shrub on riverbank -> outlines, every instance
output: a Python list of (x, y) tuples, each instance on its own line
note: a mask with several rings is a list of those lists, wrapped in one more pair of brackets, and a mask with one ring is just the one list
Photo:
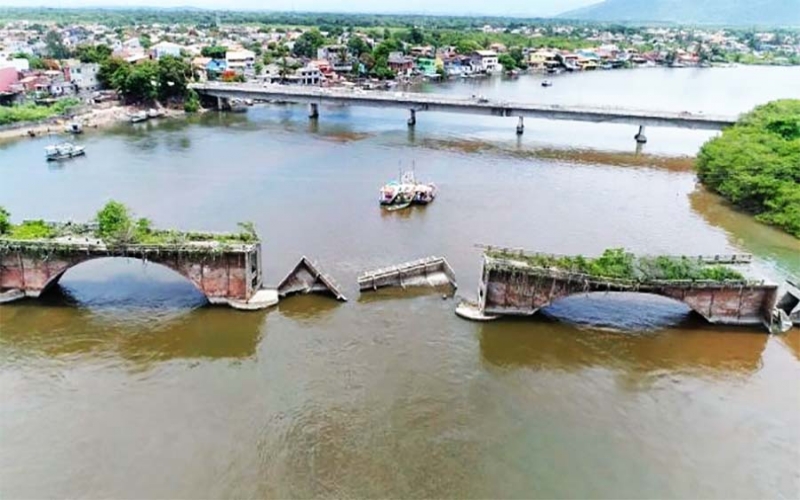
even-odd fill
[(720, 136), (710, 140), (701, 149), (696, 162), (699, 178), (707, 187), (723, 196), (736, 205), (755, 214), (758, 220), (780, 227), (800, 239), (800, 100), (779, 100), (764, 105), (743, 116), (737, 124), (725, 130)]
[(53, 104), (48, 106), (43, 106), (35, 104), (29, 104), (6, 107), (0, 105), (0, 125), (6, 125), (14, 123), (30, 121), (36, 121), (64, 114), (71, 108), (79, 104), (79, 100), (72, 98), (69, 98), (60, 100)]

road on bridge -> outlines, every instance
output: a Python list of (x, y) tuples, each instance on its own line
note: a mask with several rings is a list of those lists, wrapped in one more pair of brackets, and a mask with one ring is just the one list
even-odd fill
[(236, 84), (208, 82), (189, 85), (200, 94), (217, 98), (221, 100), (242, 99), (307, 103), (312, 106), (311, 117), (317, 118), (319, 104), (346, 104), (357, 106), (406, 109), (410, 111), (409, 125), (414, 125), (417, 111), (433, 111), (509, 117), (519, 117), (518, 133), (521, 133), (522, 117), (562, 120), (632, 124), (640, 127), (639, 133), (644, 140), (644, 126), (677, 127), (695, 129), (720, 130), (735, 123), (739, 117), (698, 113), (630, 109), (611, 107), (599, 107), (511, 102), (477, 97), (459, 97), (431, 94), (384, 91), (368, 91), (355, 88), (328, 88), (271, 84)]

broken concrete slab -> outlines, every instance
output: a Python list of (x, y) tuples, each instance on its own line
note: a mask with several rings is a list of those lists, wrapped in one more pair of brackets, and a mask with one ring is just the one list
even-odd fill
[(404, 288), (412, 286), (429, 286), (433, 287), (449, 285), (457, 289), (457, 284), (454, 272), (445, 258), (432, 256), (418, 260), (365, 272), (358, 279), (360, 291), (373, 290), (385, 287), (398, 286)]
[(339, 286), (331, 276), (321, 271), (319, 265), (303, 255), (300, 261), (278, 286), (278, 294), (282, 297), (298, 293), (308, 294), (309, 293), (319, 293), (331, 295), (336, 299), (342, 301), (347, 301), (347, 299), (341, 291)]

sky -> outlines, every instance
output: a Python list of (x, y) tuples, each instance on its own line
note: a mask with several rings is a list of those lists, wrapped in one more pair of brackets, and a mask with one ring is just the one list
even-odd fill
[(552, 16), (572, 9), (599, 2), (601, 0), (404, 0), (400, 1), (354, 0), (0, 0), (0, 6), (27, 7), (96, 7), (100, 6), (113, 7), (192, 7), (212, 9), (243, 10), (306, 11), (384, 13), (406, 13), (463, 15), (470, 14), (545, 17)]

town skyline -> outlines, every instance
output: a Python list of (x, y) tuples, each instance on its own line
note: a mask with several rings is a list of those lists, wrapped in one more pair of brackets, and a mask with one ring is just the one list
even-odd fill
[(523, 6), (513, 0), (501, 0), (490, 3), (479, 0), (439, 0), (434, 7), (428, 0), (408, 0), (395, 7), (388, 5), (376, 7), (375, 2), (368, 0), (273, 0), (268, 7), (258, 0), (234, 0), (227, 2), (221, 7), (217, 0), (138, 0), (134, 3), (123, 0), (59, 0), (54, 2), (23, 0), (0, 0), (0, 7), (55, 8), (183, 8), (234, 11), (232, 10), (287, 12), (323, 12), (392, 14), (465, 15), (552, 17), (574, 9), (599, 3), (603, 0), (530, 0)]

